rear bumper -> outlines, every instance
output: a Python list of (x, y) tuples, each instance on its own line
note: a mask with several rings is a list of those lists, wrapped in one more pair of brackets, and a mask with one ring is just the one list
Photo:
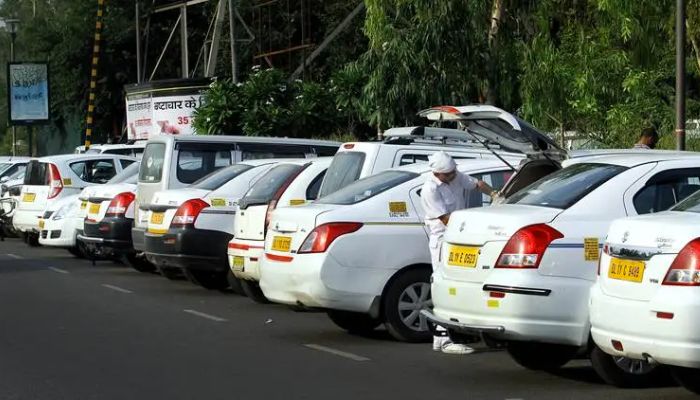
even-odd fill
[(98, 222), (85, 220), (83, 234), (77, 236), (79, 240), (89, 245), (96, 245), (111, 248), (115, 250), (127, 250), (132, 248), (132, 231), (133, 219), (121, 218), (105, 218)]
[[(658, 363), (692, 368), (700, 368), (700, 332), (697, 328), (697, 315), (700, 308), (700, 300), (693, 292), (698, 288), (690, 287), (661, 287), (656, 295), (649, 301), (630, 300), (604, 294), (596, 284), (591, 291), (591, 301), (590, 312), (592, 325), (591, 330), (592, 336), (597, 345), (608, 354), (636, 359), (643, 359), (650, 357)], [(657, 312), (673, 313), (673, 318), (657, 318)], [(623, 351), (616, 350), (612, 344), (613, 340), (621, 342)]]
[[(260, 281), (260, 265), (264, 252), (264, 241), (233, 239), (228, 245), (227, 253), (229, 265), (233, 273), (237, 278), (247, 280)], [(235, 256), (240, 256), (244, 258), (244, 263), (242, 267), (238, 267), (234, 265), (233, 260)]]
[(145, 250), (145, 236), (146, 228), (143, 228), (134, 226), (131, 230), (132, 242), (133, 247), (137, 252), (141, 252)]
[(174, 267), (184, 269), (212, 271), (220, 272), (228, 269), (226, 254), (226, 246), (232, 237), (229, 233), (213, 230), (207, 230), (191, 228), (171, 229), (165, 234), (159, 234), (145, 233), (144, 240), (145, 244), (144, 249), (147, 258), (156, 265), (168, 267)]
[[(434, 306), (432, 314), (435, 321), (451, 325), (448, 328), (465, 330), (471, 333), (488, 333), (496, 339), (507, 340), (533, 341), (580, 346), (587, 343), (590, 330), (588, 312), (589, 293), (592, 282), (586, 280), (558, 277), (534, 276), (529, 279), (524, 277), (524, 273), (505, 272), (499, 280), (494, 271), (486, 282), (468, 282), (446, 279), (439, 271), (433, 274), (432, 295)], [(500, 285), (495, 282), (511, 282), (513, 285)]]

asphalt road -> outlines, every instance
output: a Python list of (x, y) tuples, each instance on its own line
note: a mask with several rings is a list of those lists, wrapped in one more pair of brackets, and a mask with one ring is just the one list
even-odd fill
[(694, 399), (689, 392), (674, 386), (634, 390), (615, 389), (600, 382), (586, 361), (572, 362), (555, 375), (525, 370), (514, 363), (504, 352), (485, 351), (462, 357), (432, 352), (429, 345), (396, 343), (380, 330), (374, 337), (351, 336), (335, 327), (322, 313), (299, 313), (280, 306), (256, 304), (246, 298), (203, 289), (182, 281), (171, 281), (154, 274), (142, 274), (122, 265), (102, 261), (93, 267), (88, 261), (75, 259), (62, 249), (30, 248), (18, 240), (0, 241), (0, 400), (28, 399), (67, 400), (100, 399), (322, 399), (623, 399)]

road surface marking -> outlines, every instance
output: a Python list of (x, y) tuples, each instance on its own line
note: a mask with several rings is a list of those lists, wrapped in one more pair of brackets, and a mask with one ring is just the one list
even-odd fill
[(117, 286), (106, 284), (102, 284), (102, 286), (119, 292), (124, 293), (134, 293), (131, 291)]
[(70, 272), (66, 270), (54, 267), (48, 267), (48, 269), (58, 273), (67, 274), (71, 273)]
[(218, 322), (223, 322), (228, 321), (224, 318), (223, 318), (208, 314), (194, 310), (186, 309), (185, 308), (184, 312), (204, 318)]
[(356, 361), (370, 361), (370, 359), (362, 356), (347, 352), (315, 344), (305, 344), (302, 346), (316, 350), (325, 352)]
[(9, 254), (5, 254), (9, 257), (16, 259), (24, 259), (22, 258), (24, 257), (20, 256), (14, 254), (8, 253)]

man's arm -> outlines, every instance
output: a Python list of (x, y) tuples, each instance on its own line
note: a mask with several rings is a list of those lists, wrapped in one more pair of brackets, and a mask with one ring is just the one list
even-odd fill
[(478, 180), (477, 187), (481, 192), (493, 198), (497, 196), (499, 192), (495, 190), (489, 185), (485, 182), (481, 180)]
[(438, 218), (444, 225), (448, 225), (448, 224), (450, 217), (451, 213), (450, 213), (439, 216)]

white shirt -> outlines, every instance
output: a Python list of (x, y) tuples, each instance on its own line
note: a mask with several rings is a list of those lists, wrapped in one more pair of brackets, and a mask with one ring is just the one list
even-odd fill
[(442, 182), (431, 173), (422, 188), (421, 195), (421, 201), (425, 214), (424, 221), (430, 232), (430, 247), (435, 248), (439, 245), (439, 241), (446, 229), (446, 225), (441, 222), (439, 217), (453, 212), (457, 210), (466, 208), (470, 191), (475, 189), (478, 184), (478, 180), (466, 174), (457, 171), (455, 178), (448, 184)]

